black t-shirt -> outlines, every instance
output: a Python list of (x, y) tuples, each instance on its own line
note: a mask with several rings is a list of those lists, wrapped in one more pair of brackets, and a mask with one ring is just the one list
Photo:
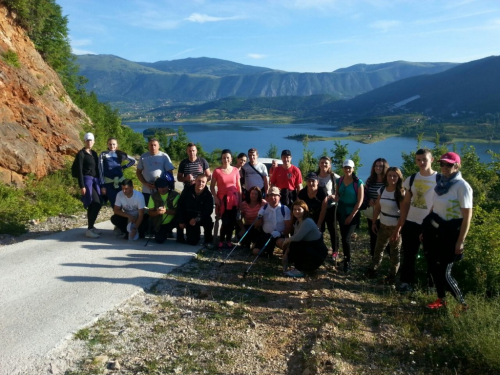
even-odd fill
[(326, 192), (324, 188), (318, 188), (316, 196), (313, 198), (309, 198), (307, 191), (307, 186), (298, 193), (298, 198), (306, 202), (309, 208), (310, 216), (317, 224), (320, 215), (322, 203), (327, 196)]

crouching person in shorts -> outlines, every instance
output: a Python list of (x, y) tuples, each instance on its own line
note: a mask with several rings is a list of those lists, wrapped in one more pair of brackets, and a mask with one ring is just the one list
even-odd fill
[(259, 210), (258, 217), (261, 217), (255, 222), (255, 227), (262, 228), (262, 233), (258, 238), (255, 246), (253, 250), (253, 255), (258, 255), (265, 245), (265, 249), (268, 254), (272, 255), (276, 246), (282, 248), (285, 238), (288, 238), (292, 228), (291, 215), (290, 209), (280, 203), (280, 189), (276, 187), (272, 187), (269, 191), (266, 197), (268, 203)]
[(212, 233), (214, 224), (211, 217), (214, 207), (214, 200), (212, 195), (206, 184), (208, 179), (207, 175), (201, 174), (195, 177), (195, 184), (185, 187), (180, 197), (178, 207), (178, 213), (179, 228), (183, 230), (185, 227), (187, 236), (187, 243), (191, 245), (197, 245), (200, 240), (202, 226), (204, 230), (204, 244), (208, 247), (212, 247), (213, 235)]
[(111, 222), (125, 234), (125, 238), (132, 240), (137, 240), (139, 237), (139, 232), (143, 232), (145, 226), (143, 220), (144, 218), (145, 202), (143, 194), (133, 189), (133, 183), (131, 179), (126, 179), (121, 182), (122, 190), (117, 194), (114, 209), (114, 214), (111, 218)]
[(149, 224), (154, 234), (155, 242), (160, 244), (165, 242), (169, 232), (170, 234), (177, 223), (175, 216), (177, 211), (177, 206), (180, 194), (174, 190), (170, 189), (170, 183), (167, 179), (162, 177), (157, 179), (155, 182), (156, 191), (151, 194), (148, 206), (149, 210), (148, 213), (150, 222)]

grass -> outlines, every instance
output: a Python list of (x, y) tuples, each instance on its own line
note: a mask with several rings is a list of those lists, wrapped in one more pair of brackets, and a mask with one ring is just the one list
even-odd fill
[(10, 66), (16, 68), (20, 68), (21, 66), (17, 53), (14, 51), (9, 49), (1, 54), (2, 59)]

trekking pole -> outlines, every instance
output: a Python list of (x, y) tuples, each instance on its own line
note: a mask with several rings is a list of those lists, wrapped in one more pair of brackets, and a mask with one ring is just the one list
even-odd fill
[(249, 228), (245, 233), (239, 240), (237, 244), (235, 245), (231, 251), (224, 260), (220, 263), (219, 267), (222, 267), (225, 263), (232, 253), (236, 248), (237, 247), (241, 245), (241, 242), (250, 231), (254, 225), (257, 221), (257, 220), (261, 218), (261, 216), (258, 216), (254, 221)]
[(332, 255), (332, 259), (334, 263), (334, 267), (337, 267), (338, 253), (338, 242), (339, 240), (337, 228), (337, 205), (335, 205), (334, 220), (334, 231), (335, 235), (333, 252)]
[(269, 238), (267, 241), (256, 257), (246, 271), (244, 272), (243, 277), (244, 278), (246, 277), (250, 269), (254, 264), (261, 254), (262, 254), (266, 247), (269, 243), (273, 237), (271, 234)]

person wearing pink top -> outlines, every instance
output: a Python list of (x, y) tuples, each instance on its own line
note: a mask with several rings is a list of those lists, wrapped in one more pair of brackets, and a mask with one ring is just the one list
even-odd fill
[[(241, 220), (238, 220), (239, 229), (238, 238), (241, 238), (254, 222), (258, 215), (259, 209), (267, 203), (262, 197), (262, 192), (260, 188), (255, 186), (249, 190), (247, 195), (242, 203), (240, 208), (241, 216)], [(253, 227), (252, 227), (249, 232), (245, 237), (242, 243), (243, 246), (249, 246), (259, 235), (259, 230)]]
[[(228, 248), (232, 247), (231, 241), (233, 230), (236, 224), (237, 209), (239, 208), (241, 196), (240, 175), (238, 168), (231, 166), (232, 157), (230, 149), (224, 149), (221, 154), (221, 159), (222, 165), (213, 171), (210, 189), (214, 197), (216, 208), (216, 216), (220, 217), (222, 221), (220, 232), (220, 240), (218, 244), (219, 249), (223, 247), (225, 241)], [(217, 185), (217, 191), (215, 188)]]

